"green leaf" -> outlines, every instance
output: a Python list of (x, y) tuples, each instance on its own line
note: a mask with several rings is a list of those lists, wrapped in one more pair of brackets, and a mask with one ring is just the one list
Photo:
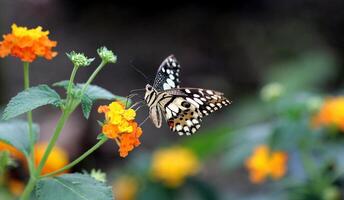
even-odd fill
[(37, 200), (91, 200), (114, 200), (111, 187), (106, 186), (105, 184), (98, 181), (88, 175), (84, 174), (75, 173), (73, 174), (66, 174), (59, 176), (51, 178), (46, 178), (42, 179), (38, 182), (36, 186), (33, 194), (32, 199)]
[(63, 80), (58, 82), (57, 82), (52, 85), (55, 87), (62, 87), (66, 89), (67, 89), (69, 82), (69, 80)]
[[(30, 143), (28, 126), (27, 122), (21, 121), (12, 121), (10, 122), (0, 122), (0, 140), (13, 146), (26, 155), (29, 155), (30, 147)], [(38, 125), (34, 124), (33, 127), (33, 132), (35, 137), (34, 140), (35, 142), (37, 139), (37, 135), (39, 131)]]
[(86, 94), (85, 93), (82, 97), (81, 101), (81, 105), (84, 117), (87, 119), (88, 119), (92, 108), (93, 102), (91, 98)]
[(38, 86), (29, 88), (29, 89), (21, 92), (11, 99), (6, 108), (3, 114), (2, 119), (7, 120), (37, 108), (44, 105), (51, 104), (57, 106), (58, 106), (62, 103), (60, 96), (52, 89), (49, 86), (45, 85), (40, 85)]
[[(117, 100), (121, 101), (125, 103), (127, 100), (127, 99), (128, 98), (116, 95), (115, 95), (109, 91), (103, 88), (96, 85), (89, 85), (86, 91), (84, 92), (93, 100), (91, 101), (100, 100)], [(68, 80), (64, 80), (53, 84), (53, 86), (62, 87), (66, 89), (67, 89), (69, 82)], [(76, 90), (81, 90), (84, 85), (85, 84), (77, 83), (75, 87)], [(128, 105), (132, 104), (129, 98), (128, 100)]]

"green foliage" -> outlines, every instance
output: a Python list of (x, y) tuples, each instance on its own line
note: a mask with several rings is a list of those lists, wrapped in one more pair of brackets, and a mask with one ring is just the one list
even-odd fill
[(219, 128), (211, 130), (205, 131), (204, 132), (194, 136), (194, 137), (186, 139), (181, 144), (193, 150), (200, 159), (205, 159), (214, 154), (219, 152), (223, 149), (225, 148), (225, 147), (231, 139), (231, 130), (227, 127), (219, 127)]
[(336, 63), (334, 58), (330, 55), (324, 52), (310, 52), (305, 54), (301, 55), (297, 58), (286, 61), (271, 67), (271, 70), (267, 74), (266, 79), (266, 83), (275, 82), (282, 84), (289, 92), (292, 92), (309, 89), (321, 86), (329, 80), (335, 75)]
[(84, 117), (87, 119), (88, 119), (92, 108), (93, 102), (91, 98), (86, 94), (85, 93), (82, 97), (81, 101), (81, 105)]
[[(105, 89), (95, 85), (89, 85), (86, 90), (84, 94), (81, 98), (81, 105), (84, 117), (88, 120), (94, 101), (99, 100), (118, 100), (122, 102), (126, 102), (127, 98), (120, 96), (115, 95), (113, 94), (109, 91)], [(68, 80), (64, 80), (53, 84), (53, 86), (62, 87), (66, 89), (67, 89), (69, 82)], [(84, 84), (76, 84), (73, 88), (73, 93), (77, 95), (81, 91), (84, 86)], [(128, 99), (128, 105), (132, 104), (131, 103), (130, 99)]]
[[(30, 143), (28, 126), (27, 122), (21, 121), (12, 121), (8, 122), (0, 122), (0, 140), (5, 142), (6, 143), (10, 144), (26, 155), (28, 156), (29, 155), (30, 147)], [(33, 127), (34, 141), (36, 141), (39, 130), (38, 125), (33, 124)]]
[(32, 200), (45, 200), (47, 199), (52, 200), (113, 200), (113, 196), (111, 188), (107, 186), (103, 183), (96, 180), (88, 175), (84, 174), (75, 173), (73, 174), (66, 174), (56, 177), (50, 178), (46, 178), (42, 179), (38, 182), (32, 195)]
[(59, 95), (52, 89), (49, 86), (45, 85), (40, 85), (38, 86), (29, 88), (29, 89), (21, 92), (11, 99), (6, 108), (3, 114), (2, 118), (6, 120), (10, 119), (19, 115), (27, 112), (37, 108), (44, 105), (50, 104), (55, 106), (59, 106), (61, 103), (61, 99)]

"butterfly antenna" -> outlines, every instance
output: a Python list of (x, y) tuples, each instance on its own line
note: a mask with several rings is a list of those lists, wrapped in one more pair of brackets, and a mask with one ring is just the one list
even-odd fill
[(149, 115), (139, 124), (139, 128), (140, 127), (147, 121), (150, 116)]
[(144, 77), (146, 82), (148, 83), (149, 79), (143, 72), (133, 65), (135, 64), (131, 63), (133, 62), (131, 61), (130, 65), (133, 69)]

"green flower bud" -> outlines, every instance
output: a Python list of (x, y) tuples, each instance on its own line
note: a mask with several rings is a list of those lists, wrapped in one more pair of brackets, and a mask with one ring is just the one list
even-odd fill
[(92, 169), (90, 175), (92, 177), (96, 180), (102, 182), (106, 182), (106, 173), (102, 172), (100, 169), (96, 170), (97, 169)]
[(114, 54), (111, 50), (109, 50), (105, 47), (100, 47), (97, 51), (98, 55), (99, 55), (103, 62), (110, 63), (115, 63), (117, 60), (117, 56), (115, 55)]
[(279, 83), (270, 83), (263, 87), (261, 91), (261, 96), (262, 100), (268, 102), (274, 100), (278, 98), (282, 95), (284, 91), (284, 87)]
[(73, 51), (68, 54), (69, 53), (66, 53), (69, 59), (71, 60), (75, 67), (84, 67), (88, 66), (93, 62), (94, 58), (88, 58), (82, 53), (77, 53), (74, 51)]

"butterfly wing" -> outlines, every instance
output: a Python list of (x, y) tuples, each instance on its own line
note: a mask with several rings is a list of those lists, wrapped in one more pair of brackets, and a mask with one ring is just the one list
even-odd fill
[(163, 102), (160, 104), (161, 108), (165, 115), (166, 120), (171, 130), (178, 133), (180, 135), (190, 135), (196, 132), (201, 126), (202, 118), (219, 109), (230, 104), (231, 102), (223, 96), (223, 94), (219, 92), (211, 90), (192, 88), (179, 88), (165, 91), (166, 95), (171, 94), (171, 98), (167, 102)]
[(173, 55), (171, 55), (165, 59), (160, 66), (156, 75), (155, 82), (154, 80), (153, 87), (158, 91), (162, 91), (175, 88), (179, 88), (180, 81), (179, 79), (180, 65), (176, 59)]

